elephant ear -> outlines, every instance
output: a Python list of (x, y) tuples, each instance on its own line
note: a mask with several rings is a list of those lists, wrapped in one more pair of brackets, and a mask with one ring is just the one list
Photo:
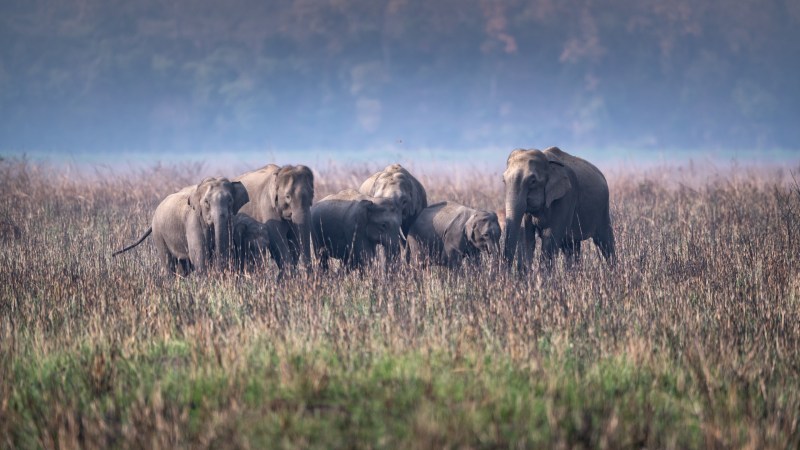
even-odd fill
[(233, 198), (233, 213), (236, 214), (245, 204), (249, 202), (249, 196), (244, 184), (238, 181), (232, 182), (231, 183)]
[(549, 208), (552, 202), (566, 195), (572, 187), (568, 173), (566, 168), (562, 162), (554, 160), (549, 160), (549, 177), (545, 189), (545, 193), (546, 207)]
[(361, 200), (361, 205), (366, 209), (367, 213), (367, 217), (371, 219), (373, 215), (384, 213), (391, 208), (397, 208), (395, 207), (392, 199), (384, 198), (375, 198), (375, 201), (367, 200)]
[(470, 231), (468, 228), (468, 222), (473, 218), (466, 213), (463, 212), (456, 215), (455, 217), (446, 228), (443, 234), (442, 239), (444, 243), (445, 249), (457, 249), (459, 252), (463, 250), (462, 241), (466, 239), (469, 243), (468, 235)]
[(243, 236), (247, 227), (242, 217), (234, 217), (232, 228), (232, 238), (233, 242), (237, 245), (241, 245), (243, 241)]
[(366, 232), (366, 228), (370, 225), (371, 220), (371, 216), (374, 212), (376, 205), (370, 200), (363, 199), (358, 201), (357, 202), (357, 213), (354, 217), (356, 225), (356, 230), (362, 229)]
[(472, 213), (466, 221), (464, 228), (464, 234), (468, 242), (474, 246), (477, 241), (477, 237), (476, 233), (477, 229), (480, 224), (480, 219), (478, 213)]
[(412, 200), (414, 204), (415, 210), (415, 215), (417, 215), (424, 209), (428, 206), (427, 195), (426, 191), (424, 187), (421, 182), (410, 174), (409, 175), (410, 179), (412, 188)]
[(304, 165), (300, 165), (296, 167), (299, 178), (303, 180), (305, 188), (309, 195), (308, 202), (309, 200), (309, 208), (313, 200), (315, 193), (314, 181), (314, 177), (313, 173), (310, 168)]
[(190, 195), (187, 201), (190, 206), (196, 211), (199, 207), (203, 198), (207, 192), (209, 188), (209, 182), (213, 179), (209, 178), (204, 178), (195, 188), (193, 192)]
[(279, 174), (282, 169), (277, 169), (271, 174), (270, 178), (267, 183), (267, 191), (269, 200), (271, 207), (277, 209), (278, 205), (278, 188)]

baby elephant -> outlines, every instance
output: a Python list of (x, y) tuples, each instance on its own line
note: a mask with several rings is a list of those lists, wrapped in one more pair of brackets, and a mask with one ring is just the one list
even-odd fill
[(400, 215), (393, 199), (372, 197), (360, 193), (354, 190), (346, 190), (326, 197), (311, 207), (312, 235), (314, 246), (320, 259), (321, 269), (328, 270), (328, 258), (332, 257), (341, 260), (345, 266), (351, 269), (361, 267), (375, 257), (377, 244), (383, 245), (387, 258), (393, 259), (399, 254), (402, 235)]
[(497, 214), (474, 209), (452, 202), (441, 202), (428, 207), (421, 212), (409, 231), (408, 241), (412, 254), (421, 259), (440, 265), (445, 265), (451, 268), (459, 267), (466, 256), (473, 263), (479, 263), (481, 251), (499, 254), (499, 242), (501, 234)]
[(246, 270), (251, 271), (256, 267), (263, 267), (265, 262), (264, 258), (267, 252), (275, 261), (279, 269), (279, 278), (283, 273), (284, 265), (290, 255), (286, 240), (281, 237), (289, 233), (289, 226), (278, 220), (268, 220), (265, 224), (244, 213), (238, 213), (233, 217), (232, 236), (232, 243), (235, 267), (240, 272)]

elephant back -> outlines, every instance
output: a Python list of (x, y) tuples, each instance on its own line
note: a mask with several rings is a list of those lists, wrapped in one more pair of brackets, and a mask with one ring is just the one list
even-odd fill
[(323, 233), (327, 234), (334, 231), (332, 228), (335, 224), (335, 232), (344, 231), (345, 228), (350, 228), (350, 224), (354, 225), (358, 218), (359, 204), (360, 200), (365, 196), (353, 190), (348, 190), (327, 196), (312, 206), (310, 212), (312, 227), (312, 231), (315, 235)]
[(397, 199), (403, 199), (402, 204), (397, 206), (402, 207), (402, 226), (404, 233), (408, 231), (416, 218), (428, 205), (427, 194), (423, 185), (407, 170), (399, 164), (392, 164), (371, 176), (360, 186), (359, 191), (363, 194), (375, 197), (391, 197)]
[(584, 159), (570, 154), (556, 147), (549, 147), (543, 151), (548, 158), (552, 160), (554, 159), (561, 162), (571, 169), (581, 184), (588, 183), (593, 189), (604, 187), (606, 192), (608, 191), (607, 183), (604, 175), (595, 165)]
[(266, 208), (272, 203), (269, 199), (268, 191), (270, 183), (274, 182), (275, 176), (280, 168), (274, 164), (269, 164), (257, 169), (237, 176), (232, 180), (242, 182), (246, 189), (251, 200), (240, 209), (241, 212), (258, 220), (263, 221), (267, 219), (267, 213)]
[(584, 159), (570, 154), (555, 147), (550, 147), (543, 152), (550, 158), (555, 158), (567, 167), (571, 175), (571, 181), (578, 193), (576, 209), (575, 214), (577, 218), (573, 224), (576, 233), (585, 237), (594, 234), (595, 221), (586, 218), (607, 217), (609, 206), (609, 189), (605, 176), (596, 166)]

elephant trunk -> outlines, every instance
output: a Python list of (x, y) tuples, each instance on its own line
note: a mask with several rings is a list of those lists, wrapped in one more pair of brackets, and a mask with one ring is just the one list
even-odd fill
[(385, 245), (387, 260), (392, 262), (396, 261), (401, 253), (401, 244), (403, 240), (405, 235), (401, 227), (397, 229), (397, 235), (392, 235), (387, 243), (389, 245)]
[(220, 217), (214, 227), (215, 239), (215, 244), (216, 254), (214, 258), (215, 264), (215, 269), (219, 271), (223, 270), (227, 265), (230, 259), (230, 253), (231, 223), (229, 215), (228, 217)]
[(500, 248), (500, 243), (499, 241), (497, 242), (493, 242), (488, 244), (487, 253), (490, 255), (493, 260), (497, 258), (501, 255)]
[(310, 207), (302, 207), (296, 209), (292, 214), (293, 231), (300, 241), (301, 251), (301, 260), (309, 269), (311, 266), (311, 259), (310, 255), (311, 249), (310, 236), (311, 238), (310, 221)]
[(515, 254), (517, 247), (523, 217), (526, 208), (525, 197), (521, 198), (521, 193), (519, 187), (512, 187), (506, 191), (506, 203), (505, 201), (506, 216), (504, 246), (504, 254), (506, 262), (510, 265), (513, 264)]

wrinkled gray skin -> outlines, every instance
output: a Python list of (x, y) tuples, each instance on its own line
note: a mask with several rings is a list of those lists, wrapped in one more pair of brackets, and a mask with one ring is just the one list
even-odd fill
[(204, 272), (213, 259), (217, 271), (227, 267), (230, 256), (230, 234), (233, 217), (248, 200), (248, 194), (242, 183), (232, 182), (225, 178), (206, 178), (197, 185), (188, 187), (166, 197), (155, 210), (151, 226), (137, 242), (113, 254), (115, 256), (133, 248), (139, 244), (152, 233), (154, 241), (163, 264), (168, 273), (187, 275), (193, 270)]
[(358, 191), (367, 196), (390, 198), (394, 200), (401, 215), (401, 222), (403, 233), (407, 234), (417, 216), (427, 205), (427, 194), (421, 183), (399, 164), (393, 164), (374, 174), (364, 181)]
[(236, 269), (241, 272), (246, 270), (251, 271), (258, 266), (263, 267), (265, 262), (264, 258), (268, 252), (275, 261), (279, 269), (279, 279), (283, 272), (285, 262), (283, 258), (290, 253), (285, 246), (285, 240), (280, 237), (285, 236), (288, 231), (288, 227), (283, 221), (271, 220), (266, 223), (259, 222), (247, 214), (240, 212), (234, 216), (232, 230), (233, 255)]
[(273, 220), (282, 221), (287, 225), (286, 232), (281, 238), (284, 242), (280, 246), (289, 249), (289, 254), (283, 257), (282, 261), (287, 261), (296, 266), (301, 256), (304, 264), (310, 270), (310, 227), (309, 223), (310, 209), (314, 195), (314, 175), (308, 167), (301, 165), (294, 166), (290, 165), (280, 166), (269, 164), (257, 170), (242, 174), (234, 179), (244, 184), (250, 196), (250, 202), (242, 208), (242, 212), (263, 223)]
[(504, 173), (506, 218), (504, 248), (505, 259), (510, 264), (516, 259), (518, 268), (524, 270), (529, 267), (535, 246), (535, 235), (540, 236), (542, 243), (542, 259), (549, 265), (557, 251), (561, 250), (571, 259), (578, 259), (582, 240), (592, 238), (606, 260), (613, 260), (615, 249), (614, 237), (609, 215), (609, 191), (605, 177), (594, 165), (580, 158), (568, 154), (555, 147), (550, 147), (544, 151), (519, 149), (512, 151), (507, 160), (507, 168)]
[(420, 260), (455, 268), (460, 266), (464, 257), (474, 264), (479, 264), (481, 252), (499, 254), (500, 228), (497, 215), (488, 211), (477, 210), (452, 202), (441, 202), (425, 208), (419, 215), (409, 231), (408, 242), (412, 254)]
[(394, 201), (389, 198), (379, 198), (367, 196), (354, 190), (345, 190), (324, 198), (311, 208), (312, 228), (313, 241), (323, 270), (328, 270), (328, 258), (332, 257), (341, 260), (345, 266), (351, 269), (360, 268), (375, 257), (377, 244), (382, 245), (388, 259), (394, 259), (400, 252), (401, 235), (399, 215)]

